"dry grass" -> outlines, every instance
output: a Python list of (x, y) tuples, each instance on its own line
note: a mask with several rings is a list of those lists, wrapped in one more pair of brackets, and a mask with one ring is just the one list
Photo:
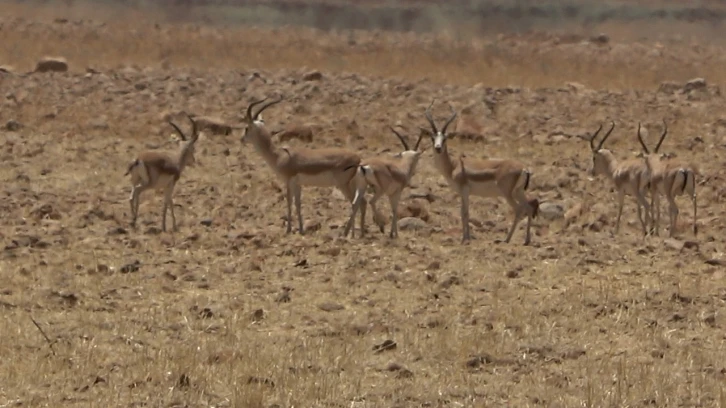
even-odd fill
[[(13, 119), (25, 126), (17, 131), (3, 131), (0, 269), (0, 406), (308, 407), (653, 406), (726, 406), (724, 351), (724, 266), (705, 260), (720, 259), (724, 249), (723, 196), (724, 100), (714, 87), (688, 93), (657, 92), (659, 81), (704, 76), (712, 83), (722, 83), (722, 49), (701, 40), (700, 49), (672, 40), (655, 57), (642, 53), (655, 45), (612, 42), (610, 48), (560, 43), (540, 36), (492, 40), (486, 38), (454, 47), (445, 37), (356, 32), (354, 47), (348, 37), (302, 29), (225, 29), (134, 21), (121, 16), (102, 27), (95, 22), (52, 24), (53, 14), (31, 15), (17, 6), (2, 10), (26, 15), (23, 21), (4, 15), (0, 39), (0, 61), (28, 71), (43, 54), (66, 56), (72, 70), (65, 74), (0, 75), (0, 125)], [(271, 128), (314, 121), (324, 127), (315, 144), (357, 147), (367, 156), (397, 144), (384, 127), (399, 120), (412, 130), (423, 123), (422, 110), (437, 97), (436, 118), (446, 115), (445, 100), (459, 109), (468, 106), (484, 130), (484, 141), (451, 140), (453, 152), (524, 159), (532, 165), (535, 194), (571, 209), (582, 204), (590, 210), (572, 222), (537, 220), (533, 246), (523, 248), (521, 227), (511, 244), (498, 244), (512, 219), (505, 202), (472, 199), (473, 243), (461, 247), (457, 200), (443, 184), (426, 153), (415, 178), (416, 190), (431, 190), (437, 199), (421, 203), (430, 214), (430, 229), (401, 232), (397, 242), (373, 232), (363, 240), (338, 238), (348, 211), (344, 199), (326, 189), (304, 189), (303, 212), (311, 232), (306, 237), (284, 235), (284, 198), (278, 182), (254, 150), (239, 144), (239, 135), (204, 135), (199, 143), (201, 167), (187, 169), (175, 193), (181, 230), (178, 234), (158, 233), (161, 197), (143, 196), (139, 231), (128, 230), (128, 181), (122, 175), (136, 150), (163, 145), (172, 130), (160, 119), (165, 112), (184, 110), (236, 123), (249, 100), (280, 92), (289, 100), (268, 110), (265, 119)], [(672, 133), (664, 148), (700, 164), (708, 180), (699, 189), (701, 235), (694, 239), (687, 230), (691, 207), (681, 198), (686, 249), (676, 249), (683, 241), (640, 237), (632, 201), (628, 201), (620, 236), (611, 237), (615, 212), (614, 195), (604, 180), (588, 180), (585, 173), (590, 157), (583, 136), (609, 117), (619, 121), (611, 146), (623, 158), (636, 148), (635, 129), (639, 120), (657, 132), (662, 117), (667, 119)], [(302, 73), (315, 68), (324, 73), (321, 82), (302, 82)], [(371, 349), (386, 340), (396, 341), (396, 349), (377, 353)], [(52, 350), (31, 320), (32, 315), (52, 343)], [(268, 83), (249, 77), (256, 70)], [(564, 86), (571, 80), (591, 87)]]

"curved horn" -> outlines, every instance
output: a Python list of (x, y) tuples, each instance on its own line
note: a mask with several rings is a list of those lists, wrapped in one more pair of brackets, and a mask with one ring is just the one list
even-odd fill
[(667, 124), (663, 118), (664, 128), (664, 130), (659, 141), (654, 150), (655, 153), (658, 153), (659, 149), (665, 138), (668, 132)]
[(448, 121), (445, 124), (442, 129), (442, 133), (445, 134), (448, 127), (453, 121), (457, 116), (459, 114), (454, 110), (453, 106), (449, 105), (452, 115)]
[(276, 100), (270, 102), (262, 106), (254, 116), (253, 118), (256, 120), (263, 111), (271, 106), (281, 102), (282, 100), (283, 102), (284, 97), (280, 96), (280, 98)]
[(595, 151), (596, 150), (595, 147), (594, 142), (597, 137), (601, 131), (603, 127), (603, 126), (601, 123), (599, 127), (597, 130), (591, 137), (589, 141), (591, 149), (591, 150)]
[(192, 131), (191, 140), (195, 142), (198, 138), (198, 129), (197, 124), (187, 112), (184, 112), (187, 118), (188, 118), (192, 125)]
[(254, 101), (253, 101), (248, 107), (246, 111), (246, 120), (250, 123), (254, 120), (252, 114), (252, 108), (257, 105), (267, 100), (268, 98), (266, 97), (260, 100)]
[(180, 136), (183, 141), (186, 141), (187, 139), (183, 132), (181, 130), (177, 125), (170, 121), (168, 123), (173, 127)]
[(424, 135), (423, 133), (420, 133), (419, 137), (417, 141), (413, 150), (416, 151), (418, 151), (418, 149)]
[(650, 154), (649, 150), (646, 145), (642, 138), (641, 131), (641, 124), (639, 121), (638, 126), (637, 135), (639, 142), (641, 145), (646, 154)]
[(403, 145), (406, 151), (409, 151), (410, 149), (408, 145), (402, 135), (394, 129), (395, 128), (389, 126), (390, 130), (397, 136)]
[(612, 121), (612, 125), (608, 132), (607, 132), (603, 138), (600, 142), (596, 150), (600, 150), (612, 132), (613, 132), (615, 125), (614, 121)]
[(426, 108), (425, 115), (426, 119), (427, 119), (431, 126), (433, 130), (433, 135), (437, 135), (438, 131), (435, 124), (430, 112), (430, 110), (433, 105), (435, 101), (435, 97), (427, 109)]

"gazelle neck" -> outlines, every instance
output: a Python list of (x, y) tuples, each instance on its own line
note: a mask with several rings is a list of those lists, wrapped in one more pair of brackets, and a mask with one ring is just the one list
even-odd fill
[(194, 141), (183, 141), (182, 144), (177, 153), (177, 161), (179, 168), (180, 172), (187, 166), (188, 162), (193, 150)]
[(447, 148), (445, 144), (442, 147), (441, 152), (436, 152), (434, 149), (434, 154), (435, 166), (444, 177), (450, 182), (453, 180), (453, 176), (454, 166), (452, 162)]
[(254, 147), (263, 157), (266, 163), (274, 168), (278, 162), (279, 153), (272, 143), (272, 138), (269, 132), (260, 124), (251, 124), (252, 128), (248, 131), (255, 132), (251, 139)]

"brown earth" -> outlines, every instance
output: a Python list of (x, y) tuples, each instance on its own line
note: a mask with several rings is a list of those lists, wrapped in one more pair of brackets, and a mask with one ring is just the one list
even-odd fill
[[(0, 406), (306, 407), (655, 406), (726, 406), (724, 243), (724, 164), (721, 157), (726, 144), (724, 48), (706, 36), (683, 38), (683, 32), (702, 33), (696, 26), (672, 34), (653, 22), (651, 39), (632, 38), (628, 24), (595, 27), (611, 37), (606, 43), (585, 33), (534, 33), (460, 41), (444, 35), (376, 32), (325, 33), (303, 28), (218, 28), (197, 24), (158, 23), (132, 11), (105, 21), (96, 10), (33, 8), (15, 5), (5, 7), (0, 23), (0, 64), (14, 67), (0, 72), (1, 197), (0, 268)], [(305, 128), (303, 140), (286, 138), (287, 145), (348, 146), (368, 156), (400, 147), (386, 126), (400, 123), (412, 133), (426, 124), (422, 112), (435, 97), (435, 118), (445, 120), (449, 103), (462, 112), (450, 145), (453, 154), (517, 158), (532, 166), (532, 194), (550, 202), (535, 223), (533, 245), (524, 247), (522, 225), (509, 244), (501, 243), (513, 215), (503, 200), (472, 198), (472, 244), (462, 247), (458, 200), (434, 169), (430, 150), (424, 156), (402, 207), (426, 220), (422, 230), (403, 230), (395, 241), (370, 228), (367, 238), (339, 238), (350, 206), (332, 189), (305, 188), (302, 211), (310, 233), (286, 235), (284, 190), (255, 151), (240, 142), (241, 113), (252, 99), (283, 94), (287, 100), (264, 113), (267, 126), (276, 131)], [(591, 157), (585, 138), (600, 124), (614, 119), (618, 126), (608, 144), (620, 159), (632, 157), (638, 148), (634, 133), (639, 121), (649, 128), (651, 144), (666, 119), (671, 132), (662, 149), (699, 165), (699, 236), (690, 233), (691, 202), (681, 197), (680, 238), (641, 237), (632, 199), (627, 200), (620, 234), (614, 237), (615, 195), (607, 180), (587, 178)], [(171, 148), (169, 117), (187, 129), (178, 112), (206, 117), (210, 124), (198, 144), (200, 166), (186, 169), (175, 193), (180, 232), (160, 233), (160, 195), (143, 195), (139, 230), (129, 228), (127, 165), (140, 149)], [(65, 58), (68, 72), (30, 73), (45, 56)]]

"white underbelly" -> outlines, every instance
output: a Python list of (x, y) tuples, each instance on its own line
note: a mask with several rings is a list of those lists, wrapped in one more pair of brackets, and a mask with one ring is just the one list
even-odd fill
[(329, 171), (311, 175), (313, 174), (299, 174), (296, 178), (299, 184), (303, 185), (321, 187), (326, 187), (335, 186), (335, 173)]
[(496, 182), (488, 182), (485, 183), (470, 184), (470, 195), (473, 195), (483, 197), (496, 197), (501, 196), (501, 191)]

